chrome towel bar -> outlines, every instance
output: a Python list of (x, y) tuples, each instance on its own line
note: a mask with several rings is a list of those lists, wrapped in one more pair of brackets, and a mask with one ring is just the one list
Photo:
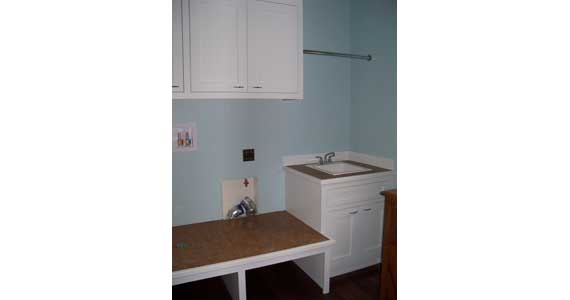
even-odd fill
[(365, 60), (369, 61), (373, 60), (371, 55), (362, 55), (352, 54), (333, 52), (323, 51), (313, 50), (309, 50), (305, 49), (303, 52), (304, 54), (319, 55), (332, 56), (348, 58)]

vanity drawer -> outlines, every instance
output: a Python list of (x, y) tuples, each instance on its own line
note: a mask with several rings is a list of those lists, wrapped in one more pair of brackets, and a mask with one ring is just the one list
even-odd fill
[(327, 196), (327, 207), (333, 207), (349, 205), (356, 203), (378, 200), (384, 199), (380, 192), (392, 188), (391, 181), (379, 181), (377, 182), (359, 184), (337, 188), (334, 188), (328, 191)]

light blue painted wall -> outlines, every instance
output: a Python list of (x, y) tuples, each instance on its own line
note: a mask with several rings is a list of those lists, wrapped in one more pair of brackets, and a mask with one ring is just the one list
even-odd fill
[[(198, 139), (198, 150), (190, 153), (173, 152), (173, 225), (180, 225), (221, 218), (221, 189), (220, 180), (224, 178), (238, 178), (253, 176), (258, 178), (258, 189), (259, 211), (264, 212), (284, 209), (284, 179), (280, 159), (286, 155), (314, 153), (333, 150), (338, 151), (350, 150), (351, 142), (350, 136), (351, 82), (350, 61), (346, 59), (306, 55), (304, 61), (305, 99), (300, 101), (284, 102), (276, 100), (176, 100), (173, 105), (173, 119), (175, 123), (193, 121), (197, 123)], [(345, 0), (304, 0), (304, 49), (313, 49), (345, 52), (350, 50), (350, 2)], [(242, 162), (241, 149), (252, 147), (256, 149), (256, 160), (252, 162)]]
[(375, 58), (371, 62), (352, 60), (351, 65), (351, 145), (353, 151), (386, 157), (396, 160), (396, 19), (396, 0), (351, 0), (351, 38), (352, 52), (357, 53), (370, 54)]

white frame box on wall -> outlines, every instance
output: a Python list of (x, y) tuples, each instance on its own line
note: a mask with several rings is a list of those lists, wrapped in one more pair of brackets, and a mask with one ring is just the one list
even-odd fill
[[(173, 127), (172, 134), (172, 146), (173, 152), (186, 152), (193, 151), (197, 150), (197, 130), (195, 122), (190, 122), (186, 123), (181, 123), (177, 124)], [(182, 144), (181, 141), (182, 138)]]

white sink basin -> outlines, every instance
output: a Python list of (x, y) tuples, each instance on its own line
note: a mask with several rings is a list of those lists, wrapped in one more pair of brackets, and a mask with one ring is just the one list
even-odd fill
[(371, 169), (366, 168), (345, 162), (335, 162), (327, 164), (323, 165), (315, 164), (306, 165), (306, 166), (335, 176), (338, 175), (342, 175), (370, 171)]

